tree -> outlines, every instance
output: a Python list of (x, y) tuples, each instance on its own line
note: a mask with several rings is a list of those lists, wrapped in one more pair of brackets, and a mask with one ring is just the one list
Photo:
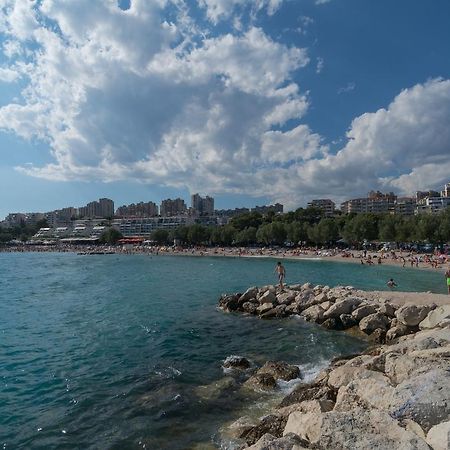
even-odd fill
[(169, 241), (169, 233), (167, 230), (163, 229), (155, 229), (151, 234), (151, 239), (157, 243), (157, 244), (162, 245), (167, 244)]
[(382, 241), (396, 241), (397, 233), (397, 226), (399, 223), (398, 219), (394, 216), (390, 215), (386, 215), (380, 220), (379, 227), (379, 239)]
[(203, 244), (208, 242), (210, 237), (210, 232), (207, 228), (203, 226), (198, 224), (193, 224), (195, 225), (190, 226), (188, 230), (188, 240), (190, 244), (196, 245)]
[(123, 235), (117, 229), (113, 228), (108, 228), (110, 229), (105, 230), (100, 237), (99, 242), (105, 244), (116, 244), (118, 240), (123, 238)]
[(241, 231), (247, 228), (252, 227), (258, 228), (263, 222), (261, 214), (254, 212), (243, 214), (242, 215), (235, 217), (230, 220), (230, 225), (232, 225), (236, 230)]
[(235, 237), (235, 243), (238, 245), (246, 245), (255, 244), (257, 241), (257, 229), (254, 227), (250, 227), (245, 229), (238, 232), (237, 233)]

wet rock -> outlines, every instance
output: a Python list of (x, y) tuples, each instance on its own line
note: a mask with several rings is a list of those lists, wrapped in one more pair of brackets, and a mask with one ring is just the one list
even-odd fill
[(304, 401), (300, 403), (295, 403), (289, 406), (284, 407), (277, 410), (278, 414), (288, 417), (292, 412), (297, 411), (304, 413), (319, 412), (325, 412), (333, 410), (335, 403), (330, 400), (323, 399), (321, 400), (312, 400)]
[(432, 308), (429, 306), (405, 305), (396, 310), (395, 315), (399, 322), (405, 325), (410, 326), (417, 326), (420, 322), (424, 320)]
[(347, 329), (357, 325), (358, 321), (354, 319), (352, 315), (348, 314), (341, 314), (339, 317), (341, 324), (342, 322), (342, 327), (343, 329)]
[(359, 326), (360, 330), (367, 334), (371, 334), (373, 332), (377, 329), (381, 329), (386, 330), (390, 323), (388, 318), (384, 315), (380, 313), (375, 313), (369, 315), (365, 317), (360, 321)]
[(343, 329), (342, 323), (341, 322), (339, 318), (329, 318), (324, 321), (321, 324), (322, 327), (331, 330), (339, 330)]
[(285, 381), (289, 381), (300, 377), (300, 371), (298, 367), (293, 365), (290, 365), (284, 362), (271, 361), (267, 361), (257, 372), (259, 374), (268, 374), (277, 380), (280, 379)]
[(287, 419), (281, 416), (275, 415), (269, 415), (262, 418), (260, 422), (255, 426), (243, 432), (240, 437), (246, 441), (247, 445), (252, 445), (256, 443), (262, 436), (268, 433), (275, 437), (279, 438), (283, 436), (283, 431), (286, 424)]
[(231, 355), (226, 358), (222, 366), (223, 367), (228, 369), (245, 370), (250, 369), (251, 365), (250, 361), (246, 358), (241, 356), (235, 355)]
[(237, 384), (233, 377), (225, 377), (221, 379), (207, 385), (199, 386), (194, 390), (197, 396), (205, 400), (209, 401), (220, 398), (222, 396), (228, 393), (229, 390), (236, 387)]
[(331, 400), (333, 403), (336, 399), (336, 391), (332, 388), (326, 385), (319, 383), (309, 383), (297, 386), (293, 391), (282, 400), (279, 406), (282, 407), (289, 406), (295, 403), (299, 403), (304, 401), (313, 400)]
[(219, 303), (219, 307), (224, 310), (227, 311), (236, 311), (239, 305), (239, 301), (238, 301), (241, 295), (242, 294), (238, 294), (228, 295), (225, 294), (220, 297)]
[(255, 390), (261, 390), (265, 391), (272, 390), (276, 388), (276, 382), (275, 378), (271, 375), (266, 373), (257, 373), (249, 378), (244, 384), (244, 386), (251, 388)]
[(239, 438), (242, 435), (247, 432), (256, 425), (256, 421), (247, 416), (243, 416), (238, 419), (226, 427), (227, 434), (235, 438)]
[(258, 308), (257, 304), (248, 301), (241, 305), (243, 306), (241, 307), (243, 311), (249, 314), (257, 314), (257, 308)]

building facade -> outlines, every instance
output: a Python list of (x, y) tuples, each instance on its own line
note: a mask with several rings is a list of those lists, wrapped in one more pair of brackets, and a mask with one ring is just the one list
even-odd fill
[(336, 207), (335, 203), (332, 200), (328, 199), (314, 199), (309, 203), (306, 205), (309, 207), (313, 207), (318, 208), (324, 211), (325, 216), (330, 216), (334, 215)]
[(191, 196), (191, 205), (192, 211), (194, 215), (205, 215), (212, 216), (214, 213), (214, 198), (207, 196), (203, 199), (198, 193)]
[(162, 201), (160, 208), (160, 215), (163, 217), (170, 217), (186, 215), (187, 213), (187, 207), (183, 199), (178, 198), (176, 199), (167, 199)]
[(142, 202), (135, 204), (133, 203), (129, 205), (124, 205), (118, 208), (115, 215), (118, 217), (154, 217), (158, 216), (159, 210), (158, 206), (153, 202), (150, 201), (146, 203)]

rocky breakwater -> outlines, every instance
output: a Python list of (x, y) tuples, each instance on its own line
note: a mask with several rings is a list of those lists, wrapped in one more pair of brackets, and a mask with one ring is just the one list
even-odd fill
[(276, 409), (254, 427), (270, 430), (261, 436), (248, 430), (246, 436), (258, 436), (259, 440), (246, 438), (241, 447), (255, 450), (270, 449), (425, 449), (442, 450), (450, 448), (450, 305), (438, 306), (394, 305), (382, 299), (382, 292), (375, 296), (347, 287), (331, 288), (307, 284), (300, 286), (292, 286), (278, 293), (273, 286), (248, 289), (245, 293), (221, 296), (220, 307), (227, 311), (238, 311), (264, 318), (284, 317), (295, 314), (328, 328), (343, 329), (356, 328), (376, 344), (363, 354), (333, 361), (330, 367), (320, 373), (312, 383), (300, 384), (282, 400)]

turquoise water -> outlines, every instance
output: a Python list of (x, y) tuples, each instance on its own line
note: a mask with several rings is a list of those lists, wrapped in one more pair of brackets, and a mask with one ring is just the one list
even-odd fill
[[(236, 387), (206, 397), (199, 394), (198, 386), (214, 384), (224, 378), (221, 362), (231, 354), (243, 355), (258, 363), (273, 358), (298, 364), (309, 372), (339, 354), (352, 353), (363, 348), (363, 343), (342, 333), (330, 332), (294, 318), (274, 321), (262, 321), (255, 318), (223, 313), (215, 308), (221, 292), (241, 291), (252, 285), (274, 283), (274, 261), (266, 259), (176, 257), (133, 255), (82, 256), (59, 253), (0, 254), (0, 444), (5, 448), (47, 449), (51, 448), (116, 449), (188, 449), (200, 442), (221, 443), (220, 425), (235, 418), (245, 405), (259, 399)], [(288, 283), (309, 281), (328, 285), (347, 284), (369, 289), (384, 288), (386, 279), (393, 277), (402, 289), (444, 292), (442, 274), (389, 267), (362, 267), (358, 265), (311, 261), (285, 261)]]

